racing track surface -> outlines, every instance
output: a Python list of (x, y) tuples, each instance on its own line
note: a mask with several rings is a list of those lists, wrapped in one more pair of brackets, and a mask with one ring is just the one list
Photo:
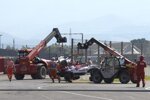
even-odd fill
[(57, 81), (56, 79), (56, 83), (52, 83), (50, 79), (47, 77), (46, 79), (42, 80), (32, 80), (30, 77), (30, 76), (25, 77), (25, 80), (17, 80), (13, 79), (12, 82), (9, 82), (6, 75), (0, 75), (0, 100), (10, 100), (8, 99), (15, 100), (140, 100), (144, 99), (145, 100), (149, 100), (150, 90), (150, 83), (148, 80), (146, 87), (144, 88), (141, 87), (139, 88), (134, 87), (137, 85), (131, 83), (127, 84), (121, 84), (117, 82), (116, 82), (112, 84), (104, 84), (106, 83), (98, 84), (94, 84), (91, 82), (83, 80), (77, 81), (73, 81), (73, 83), (67, 83), (63, 81), (61, 83), (57, 83)]

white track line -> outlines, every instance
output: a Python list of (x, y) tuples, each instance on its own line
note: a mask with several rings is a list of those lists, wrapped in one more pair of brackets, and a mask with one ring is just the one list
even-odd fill
[(49, 96), (41, 95), (42, 97), (48, 100), (50, 100), (50, 97)]
[(95, 96), (86, 95), (82, 94), (75, 93), (63, 91), (61, 91), (61, 93), (65, 93), (75, 95), (85, 97), (98, 99), (105, 100), (113, 100), (113, 99), (101, 97)]
[(144, 89), (149, 90), (150, 90), (150, 87), (148, 87)]

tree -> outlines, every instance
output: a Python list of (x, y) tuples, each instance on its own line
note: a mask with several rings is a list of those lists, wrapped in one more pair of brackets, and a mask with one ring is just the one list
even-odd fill
[(29, 49), (31, 48), (26, 45), (25, 46), (23, 45), (21, 49)]
[(131, 40), (131, 44), (132, 43), (137, 47), (140, 49), (141, 49), (141, 50), (145, 55), (150, 54), (149, 49), (150, 51), (150, 41), (149, 41), (144, 38), (140, 38), (142, 39), (137, 39)]
[(9, 44), (8, 46), (7, 44), (6, 49), (11, 50), (12, 48)]

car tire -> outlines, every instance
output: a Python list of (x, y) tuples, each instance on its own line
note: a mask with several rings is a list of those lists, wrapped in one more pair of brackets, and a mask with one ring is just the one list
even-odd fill
[(37, 76), (37, 78), (40, 79), (45, 79), (46, 77), (47, 71), (45, 66), (39, 66), (37, 70), (38, 70), (37, 73), (38, 71)]
[(101, 74), (98, 70), (96, 70), (93, 75), (92, 78), (93, 82), (96, 83), (101, 83), (103, 79), (102, 75)]
[(68, 83), (72, 83), (72, 73), (70, 72), (66, 72), (64, 76), (65, 81), (70, 82)]
[(119, 75), (119, 81), (123, 84), (127, 84), (130, 80), (130, 76), (128, 71), (126, 70), (122, 70)]
[(16, 79), (17, 80), (23, 80), (25, 75), (23, 74), (16, 74), (14, 75)]
[(109, 84), (113, 83), (114, 79), (115, 78), (107, 78), (103, 80), (105, 81), (104, 82)]

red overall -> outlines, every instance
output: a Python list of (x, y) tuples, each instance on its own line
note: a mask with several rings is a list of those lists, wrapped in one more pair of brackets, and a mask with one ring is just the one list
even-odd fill
[(14, 62), (10, 60), (8, 61), (7, 62), (7, 75), (10, 82), (11, 80), (13, 75), (14, 69)]
[(58, 70), (57, 65), (55, 62), (51, 62), (50, 71), (49, 75), (52, 80), (53, 84), (54, 83), (54, 79), (58, 79), (59, 84), (60, 82), (60, 77), (57, 73)]
[(142, 55), (140, 58), (140, 61), (137, 62), (137, 87), (141, 86), (140, 85), (140, 81), (142, 80), (143, 87), (145, 87), (145, 73), (144, 68), (147, 66), (145, 60), (144, 62), (144, 57)]

